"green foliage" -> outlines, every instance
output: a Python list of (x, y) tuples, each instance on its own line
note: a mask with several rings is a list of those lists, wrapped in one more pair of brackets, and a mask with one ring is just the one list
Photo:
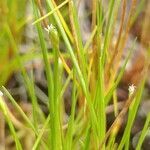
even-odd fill
[[(80, 23), (76, 2), (72, 0), (64, 1), (57, 6), (54, 0), (47, 0), (42, 3), (38, 0), (34, 0), (29, 4), (33, 9), (33, 16), (35, 22), (28, 24), (36, 28), (37, 33), (39, 40), (34, 46), (33, 50), (23, 55), (19, 55), (19, 46), (22, 41), (23, 31), (25, 27), (27, 20), (25, 16), (25, 11), (26, 1), (12, 0), (0, 1), (4, 15), (2, 21), (0, 32), (0, 61), (3, 60), (4, 66), (0, 66), (0, 84), (5, 85), (10, 75), (16, 70), (21, 71), (23, 78), (25, 87), (31, 101), (32, 107), (31, 115), (26, 114), (16, 101), (8, 90), (3, 85), (2, 89), (13, 106), (23, 119), (23, 122), (20, 130), (24, 130), (33, 136), (32, 150), (40, 149), (50, 150), (93, 149), (129, 149), (130, 135), (132, 128), (140, 103), (145, 84), (148, 67), (148, 62), (145, 64), (140, 81), (134, 93), (128, 96), (127, 104), (123, 107), (114, 121), (113, 125), (107, 131), (107, 116), (106, 112), (109, 105), (113, 100), (116, 91), (125, 71), (127, 64), (131, 58), (136, 40), (131, 45), (123, 64), (121, 65), (122, 52), (132, 24), (144, 3), (143, 0), (138, 7), (138, 11), (132, 16), (128, 15), (126, 26), (121, 24), (119, 38), (115, 45), (115, 49), (113, 46), (114, 27), (116, 26), (117, 16), (120, 9), (125, 4), (118, 0), (113, 0), (109, 1), (107, 13), (102, 6), (102, 1), (93, 0), (92, 15), (92, 33), (84, 45), (81, 34)], [(32, 70), (29, 76), (24, 66), (24, 64), (35, 58), (39, 58), (43, 60), (46, 74), (48, 93), (48, 98), (47, 102), (48, 114), (45, 115), (40, 106), (36, 93), (34, 74)], [(3, 96), (0, 96), (0, 109), (4, 115), (6, 121), (13, 137), (17, 150), (24, 149), (21, 137), (18, 137), (18, 131), (17, 131), (8, 107)], [(70, 84), (71, 86), (71, 110), (66, 122), (64, 120), (65, 116), (64, 99), (64, 94)], [(122, 116), (123, 118), (128, 111), (128, 120), (120, 142), (116, 141), (119, 128), (122, 124), (119, 122)], [(140, 149), (150, 122), (150, 117), (148, 116), (143, 129), (136, 150)], [(64, 6), (70, 20), (65, 20), (63, 17), (64, 15), (61, 10)], [(134, 0), (133, 1), (129, 14), (135, 9)], [(114, 100), (115, 112), (118, 112), (117, 101)], [(52, 51), (49, 52), (48, 47), (52, 46)], [(63, 52), (60, 45), (63, 45), (65, 50)], [(10, 60), (7, 56), (12, 51)], [(34, 49), (39, 49), (41, 52), (35, 52)], [(67, 73), (66, 80), (62, 77)], [(70, 24), (65, 23), (70, 21)], [(72, 64), (70, 65), (67, 60)], [(45, 10), (46, 14), (44, 15)]]

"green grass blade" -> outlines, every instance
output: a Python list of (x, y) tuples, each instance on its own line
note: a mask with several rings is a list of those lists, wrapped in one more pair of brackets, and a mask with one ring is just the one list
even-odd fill
[[(36, 135), (37, 136), (38, 136), (38, 132), (30, 120), (26, 115), (21, 108), (17, 103), (15, 100), (4, 86), (2, 86), (2, 88), (6, 95), (9, 99), (11, 102), (15, 107), (20, 114), (27, 123), (29, 127), (30, 128), (31, 128)], [(46, 143), (44, 142), (46, 141), (42, 141), (43, 146), (46, 147), (47, 147)]]
[[(49, 103), (51, 108), (49, 109), (51, 109), (50, 112), (54, 112), (53, 96), (53, 80), (51, 68), (48, 60), (48, 54), (44, 38), (44, 35), (43, 34), (41, 25), (38, 22), (36, 25), (37, 29), (40, 42), (43, 56), (45, 66), (46, 74), (48, 85), (48, 89)], [(38, 13), (34, 0), (32, 0), (33, 8), (35, 19), (39, 18), (38, 17)]]
[(114, 8), (115, 0), (111, 0), (109, 5), (109, 9), (108, 20), (106, 27), (104, 43), (102, 51), (102, 61), (104, 65), (105, 62), (107, 51), (108, 46), (109, 42), (109, 38), (110, 30), (112, 25), (113, 19), (113, 14)]
[(72, 149), (72, 143), (74, 131), (74, 127), (75, 121), (74, 123), (75, 112), (77, 99), (76, 96), (76, 85), (75, 80), (76, 80), (74, 76), (73, 81), (73, 85), (72, 96), (72, 100), (71, 113), (68, 125), (68, 129), (66, 134), (66, 138), (65, 143), (66, 141), (65, 145), (65, 149), (68, 150)]
[(85, 139), (84, 146), (83, 150), (89, 150), (90, 148), (90, 139), (91, 133), (91, 129), (90, 125), (87, 129)]
[(3, 100), (2, 96), (0, 96), (0, 108), (2, 111), (5, 117), (11, 132), (14, 139), (16, 145), (16, 149), (19, 150), (23, 150), (23, 149), (17, 135), (17, 132), (16, 132), (12, 122), (9, 116), (8, 112), (7, 108), (8, 109), (5, 103), (4, 102), (4, 98)]
[(140, 103), (141, 98), (144, 87), (145, 82), (145, 78), (144, 78), (140, 86), (140, 87), (137, 92), (136, 96), (131, 105), (129, 109), (128, 119), (126, 127), (122, 138), (120, 143), (118, 147), (118, 150), (122, 150), (123, 147), (130, 135), (132, 126), (138, 109), (138, 107)]
[(141, 134), (136, 147), (136, 150), (141, 150), (141, 147), (145, 137), (146, 137), (146, 135), (150, 126), (150, 112), (147, 117), (142, 131), (141, 130)]
[[(71, 57), (71, 59), (73, 63), (79, 78), (81, 85), (82, 88), (84, 93), (89, 107), (90, 113), (92, 117), (91, 117), (95, 130), (98, 130), (98, 127), (97, 120), (95, 112), (92, 101), (91, 102), (90, 94), (88, 90), (88, 88), (86, 84), (82, 73), (80, 69), (76, 58), (70, 43), (66, 34), (61, 24), (61, 20), (60, 22), (58, 15), (57, 17), (57, 14), (53, 14), (54, 17), (57, 24), (58, 28), (59, 29), (65, 43), (68, 51)], [(47, 0), (47, 3), (51, 10), (52, 9), (53, 11), (54, 7), (53, 5), (52, 2)], [(94, 132), (97, 134), (97, 131)]]
[(54, 9), (45, 15), (41, 17), (32, 23), (32, 25), (36, 25), (35, 24), (40, 22), (54, 13), (59, 9), (65, 5), (70, 1), (68, 0), (66, 0), (63, 2), (58, 6), (54, 8), (56, 9)]
[[(32, 150), (36, 150), (38, 146), (41, 141), (42, 135), (43, 135), (45, 130), (49, 123), (50, 119), (50, 115), (49, 115), (46, 120), (43, 126), (43, 127), (39, 133), (38, 137), (37, 137), (35, 142), (32, 148)], [(48, 147), (47, 150), (49, 149)]]
[(129, 60), (130, 59), (133, 52), (134, 47), (136, 39), (135, 40), (130, 50), (129, 51), (127, 56), (120, 71), (116, 80), (114, 84), (112, 84), (112, 86), (108, 92), (105, 97), (105, 101), (106, 105), (109, 103), (110, 99), (113, 94), (114, 91), (117, 87), (119, 83), (122, 78), (124, 72), (127, 64)]

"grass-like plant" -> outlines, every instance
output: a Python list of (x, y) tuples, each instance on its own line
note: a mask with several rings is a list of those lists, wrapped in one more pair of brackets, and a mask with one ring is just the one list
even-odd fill
[[(122, 57), (124, 48), (129, 35), (130, 30), (144, 3), (144, 0), (138, 5), (136, 0), (131, 0), (130, 4), (130, 8), (127, 13), (126, 9), (128, 1), (124, 0), (112, 0), (108, 1), (107, 10), (103, 9), (103, 0), (92, 0), (91, 17), (91, 34), (88, 40), (84, 44), (82, 38), (76, 2), (72, 0), (66, 0), (58, 5), (54, 0), (45, 0), (43, 5), (41, 0), (33, 0), (30, 4), (33, 9), (33, 14), (34, 22), (30, 25), (36, 28), (39, 39), (40, 48), (40, 53), (31, 52), (23, 56), (19, 55), (18, 44), (9, 24), (5, 23), (5, 31), (10, 42), (10, 45), (14, 52), (15, 59), (9, 67), (14, 67), (21, 71), (26, 89), (32, 104), (32, 110), (31, 115), (26, 114), (9, 92), (3, 85), (2, 90), (7, 97), (20, 115), (23, 121), (16, 119), (5, 102), (3, 95), (0, 96), (0, 107), (14, 139), (16, 149), (20, 150), (25, 148), (22, 139), (19, 135), (20, 131), (24, 131), (31, 135), (32, 142), (30, 149), (58, 150), (85, 149), (105, 149), (109, 150), (114, 149), (129, 149), (131, 136), (130, 135), (141, 100), (147, 75), (149, 64), (148, 59), (149, 53), (145, 60), (145, 64), (142, 71), (139, 76), (139, 81), (136, 86), (130, 85), (129, 92), (127, 100), (125, 100), (124, 105), (119, 112), (117, 98), (116, 94), (117, 88), (123, 76), (128, 62), (133, 54), (136, 38), (130, 47), (127, 51), (127, 55), (122, 65)], [(36, 92), (34, 75), (32, 71), (29, 76), (23, 63), (38, 57), (42, 59), (44, 63), (44, 67), (46, 74), (48, 92), (47, 101), (48, 114), (46, 116), (38, 103)], [(64, 100), (63, 96), (69, 85), (71, 85), (71, 110), (66, 122), (64, 122), (65, 115)], [(145, 136), (150, 124), (150, 117), (148, 116), (140, 136), (136, 149), (140, 150)], [(115, 120), (111, 126), (107, 128), (107, 111), (110, 103), (113, 103)], [(128, 119), (123, 133), (121, 139), (117, 141), (118, 133), (126, 115)], [(115, 34), (115, 30), (118, 14), (120, 14), (120, 18), (117, 37)], [(61, 11), (63, 6), (68, 15), (66, 17)], [(62, 52), (60, 43), (66, 47)], [(48, 52), (48, 45), (51, 45), (52, 51)], [(63, 76), (67, 73), (67, 78), (63, 80)], [(13, 3), (18, 3), (15, 0)], [(68, 64), (68, 59), (71, 64)], [(116, 39), (114, 44), (114, 37)], [(44, 38), (47, 37), (48, 41)]]

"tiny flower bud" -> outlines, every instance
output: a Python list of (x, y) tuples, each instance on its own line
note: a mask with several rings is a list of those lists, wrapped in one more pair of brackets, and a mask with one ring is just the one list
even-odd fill
[(46, 29), (45, 27), (45, 29), (48, 33), (52, 44), (54, 48), (58, 48), (59, 46), (58, 47), (59, 43), (59, 36), (57, 31), (55, 27), (51, 24), (52, 25), (48, 25)]
[(131, 95), (135, 92), (136, 86), (135, 87), (132, 83), (132, 85), (130, 85), (128, 89), (129, 93), (129, 95)]

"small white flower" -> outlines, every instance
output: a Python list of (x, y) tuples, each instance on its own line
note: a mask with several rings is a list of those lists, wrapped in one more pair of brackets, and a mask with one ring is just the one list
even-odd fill
[(128, 90), (130, 95), (131, 95), (135, 92), (136, 86), (134, 86), (133, 84), (129, 86)]
[(51, 24), (46, 27), (48, 28), (43, 28), (49, 33), (52, 29), (55, 30), (56, 30), (56, 28)]
[(1, 90), (0, 92), (0, 96), (2, 97), (3, 96), (3, 92)]

